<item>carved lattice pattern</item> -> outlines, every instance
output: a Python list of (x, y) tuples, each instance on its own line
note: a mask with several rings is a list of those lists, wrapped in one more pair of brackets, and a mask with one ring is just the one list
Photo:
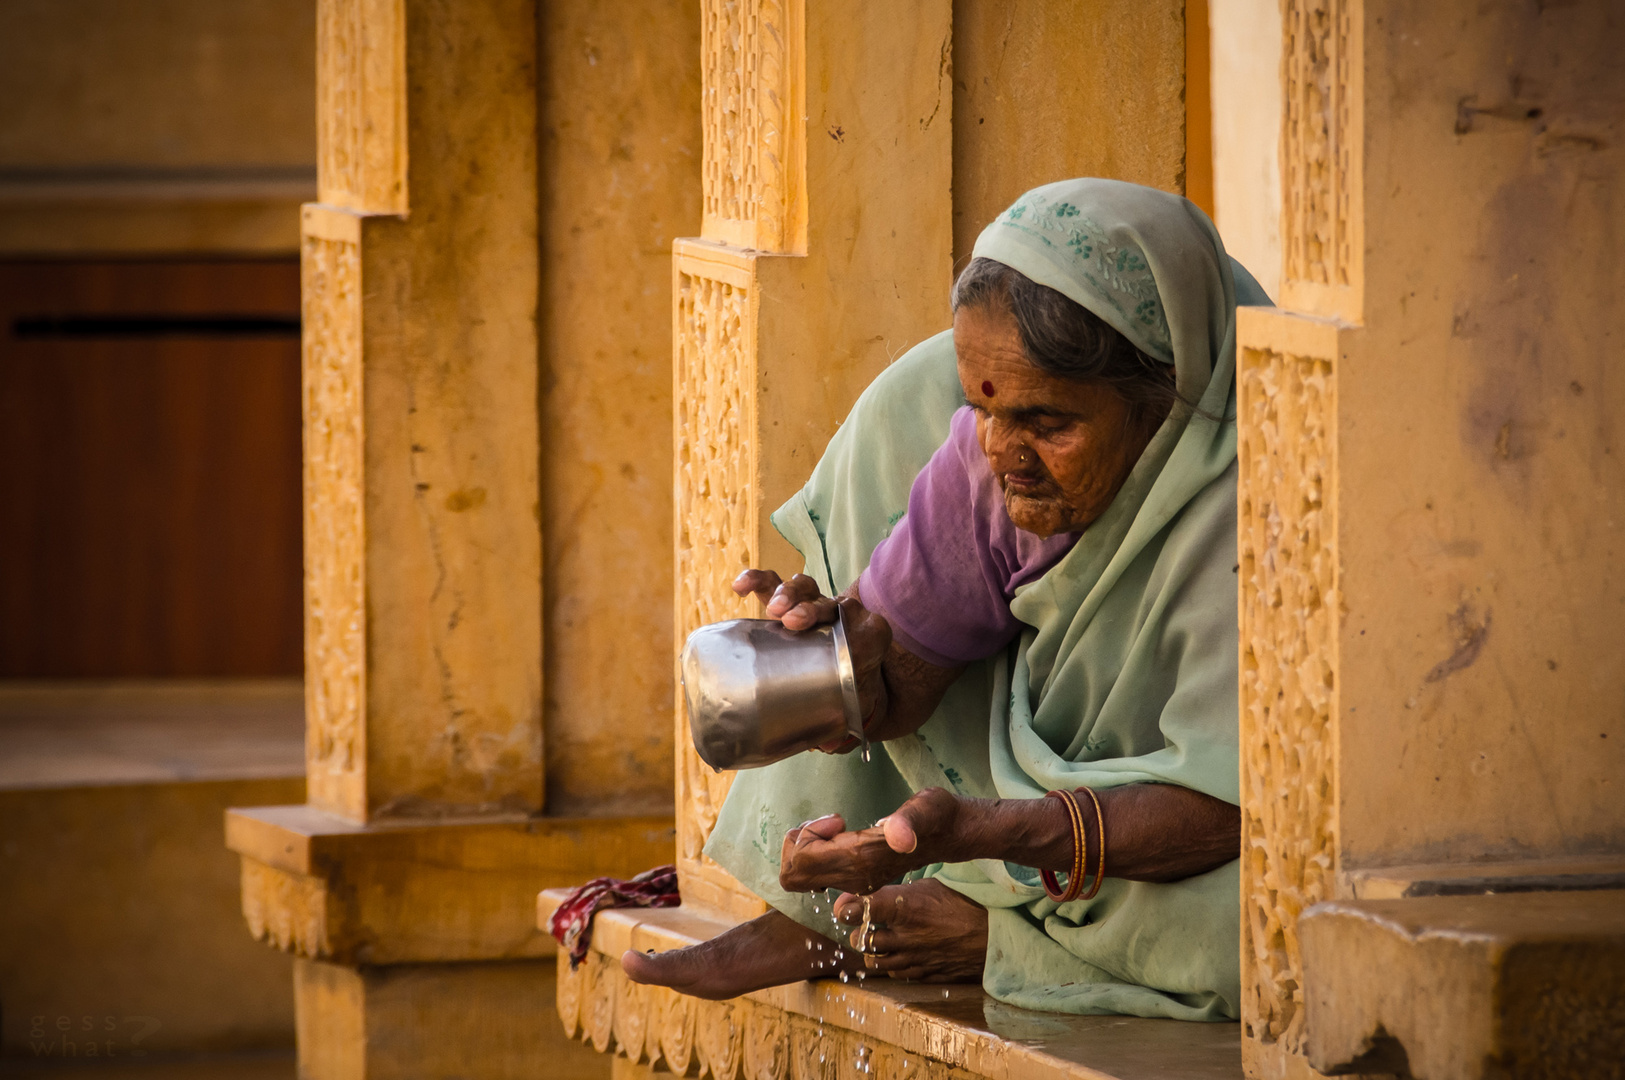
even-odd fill
[(1336, 707), (1338, 588), (1335, 552), (1334, 461), (1334, 379), (1330, 360), (1243, 348), (1239, 379), (1239, 522), (1241, 654), (1240, 665), (1243, 832), (1244, 1031), (1249, 1038), (1301, 1053), (1303, 1021), (1302, 970), (1295, 924), (1302, 910), (1333, 895), (1336, 829), (1333, 721)]
[[(695, 628), (712, 622), (755, 614), (754, 601), (736, 596), (729, 585), (742, 569), (755, 564), (757, 526), (754, 429), (753, 315), (748, 287), (680, 270), (677, 276), (675, 345), (676, 630), (678, 647)], [(718, 773), (703, 764), (693, 750), (680, 693), (677, 707), (679, 862), (686, 897), (693, 878), (709, 879), (726, 891), (733, 880), (701, 854), (731, 782), (732, 773)]]
[(594, 950), (576, 970), (563, 961), (558, 966), (557, 1008), (567, 1035), (589, 1043), (600, 1052), (614, 1052), (632, 1061), (668, 1070), (672, 1075), (725, 1080), (856, 1080), (879, 1076), (895, 1080), (975, 1080), (973, 1075), (943, 1062), (861, 1034), (746, 999), (716, 1002), (686, 996), (665, 988), (632, 984), (617, 964)]
[(792, 62), (795, 29), (787, 0), (704, 0), (702, 19), (703, 210), (707, 237), (761, 250), (782, 251), (791, 243), (789, 218), (796, 128), (790, 123)]
[(307, 780), (311, 802), (356, 818), (364, 817), (362, 719), (364, 707), (365, 614), (362, 467), (360, 252), (354, 242), (307, 236), (302, 240), (305, 604)]
[(327, 204), (378, 213), (405, 213), (403, 5), (397, 0), (317, 0), (317, 159), (320, 200)]
[(1283, 252), (1286, 279), (1340, 287), (1350, 285), (1354, 263), (1351, 227), (1351, 190), (1354, 148), (1350, 132), (1350, 29), (1352, 0), (1285, 0), (1284, 14), (1286, 75), (1283, 170), (1285, 194)]
[[(318, 0), (318, 73), (321, 107), (317, 109), (319, 174), (324, 193), (341, 193), (352, 196), (362, 190), (364, 155), (362, 144), (363, 104), (361, 5), (355, 0)], [(329, 200), (339, 204), (350, 200), (328, 194)]]

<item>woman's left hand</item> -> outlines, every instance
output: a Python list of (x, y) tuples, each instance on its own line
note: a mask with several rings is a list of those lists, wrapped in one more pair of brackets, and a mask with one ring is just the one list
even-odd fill
[(968, 803), (942, 788), (932, 788), (916, 793), (896, 811), (871, 828), (849, 833), (841, 815), (830, 815), (791, 829), (784, 838), (781, 853), (780, 884), (788, 892), (806, 892), (835, 888), (855, 894), (868, 894), (912, 871), (936, 862), (960, 860), (957, 843)]
[[(1048, 798), (981, 799), (958, 796), (937, 787), (918, 792), (888, 817), (869, 829), (848, 833), (843, 818), (832, 814), (787, 832), (781, 854), (780, 884), (789, 892), (837, 888), (859, 895), (871, 893), (910, 871), (936, 863), (991, 859), (1060, 872), (1069, 868), (1076, 847), (1069, 814), (1061, 800)], [(1240, 854), (1240, 808), (1206, 794), (1172, 784), (1136, 783), (1099, 791), (1100, 819), (1085, 813), (1083, 840), (1089, 853), (1105, 852), (1105, 876), (1137, 881), (1171, 882), (1213, 870)], [(1106, 837), (1103, 843), (1097, 821), (1104, 820)]]

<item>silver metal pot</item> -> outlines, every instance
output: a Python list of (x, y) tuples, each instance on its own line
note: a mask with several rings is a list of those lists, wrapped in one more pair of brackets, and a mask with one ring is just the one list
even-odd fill
[(853, 664), (844, 625), (838, 612), (836, 623), (801, 632), (787, 630), (775, 620), (739, 619), (710, 624), (694, 631), (686, 640), (680, 663), (692, 739), (701, 759), (718, 770), (761, 767), (848, 735), (864, 738)]

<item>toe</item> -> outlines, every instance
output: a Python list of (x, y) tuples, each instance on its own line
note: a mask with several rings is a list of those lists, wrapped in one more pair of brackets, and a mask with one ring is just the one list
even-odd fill
[(656, 954), (648, 954), (629, 949), (622, 954), (621, 965), (623, 972), (634, 982), (642, 984), (673, 985), (669, 977), (671, 964)]

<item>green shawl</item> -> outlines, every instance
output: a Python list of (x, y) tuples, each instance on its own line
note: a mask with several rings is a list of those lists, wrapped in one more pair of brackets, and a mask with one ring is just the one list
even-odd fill
[[(737, 776), (705, 851), (772, 906), (811, 928), (837, 938), (826, 895), (788, 895), (777, 885), (779, 846), (786, 829), (822, 814), (840, 811), (853, 829), (869, 826), (918, 790), (935, 785), (975, 797), (1040, 798), (1049, 789), (1151, 782), (1178, 784), (1238, 804), (1234, 373), (1236, 303), (1270, 303), (1252, 278), (1228, 257), (1208, 218), (1183, 198), (1121, 182), (1086, 178), (1029, 191), (982, 233), (973, 254), (1005, 263), (1091, 309), (1152, 356), (1175, 365), (1178, 388), (1198, 410), (1176, 410), (1153, 439), (1108, 510), (1048, 574), (1020, 590), (1010, 608), (1028, 628), (1005, 654), (967, 668), (918, 735), (889, 742), (871, 758), (807, 754)], [(1059, 906), (1047, 898), (1033, 869), (985, 860), (929, 867), (909, 877), (933, 876), (990, 910), (986, 991), (1010, 1004), (1067, 1013), (1116, 1013), (1204, 1020), (1235, 1018), (1239, 1004), (1239, 862), (1172, 884), (1107, 880), (1093, 899)], [(831, 595), (849, 586), (905, 509), (912, 480), (946, 437), (951, 414), (963, 403), (949, 331), (916, 346), (870, 385), (833, 439), (805, 488), (772, 517), (777, 528), (806, 557), (806, 570)]]

